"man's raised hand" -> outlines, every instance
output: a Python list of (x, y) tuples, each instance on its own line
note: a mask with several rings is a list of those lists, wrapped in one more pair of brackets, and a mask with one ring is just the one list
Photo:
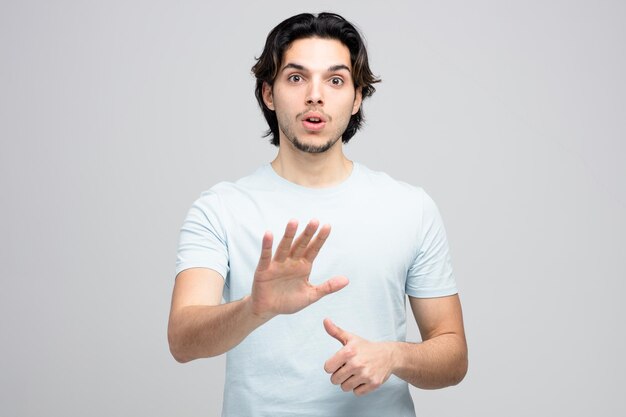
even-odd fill
[(295, 239), (298, 224), (296, 220), (290, 220), (286, 227), (284, 235), (272, 258), (273, 235), (267, 231), (263, 237), (261, 254), (254, 278), (251, 297), (253, 312), (261, 318), (268, 319), (279, 314), (289, 314), (294, 313), (321, 299), (322, 297), (340, 290), (348, 284), (348, 279), (343, 276), (336, 276), (317, 286), (310, 284), (309, 279), (313, 262), (330, 233), (330, 225), (323, 225), (315, 236), (320, 224), (317, 220), (311, 220), (301, 234)]

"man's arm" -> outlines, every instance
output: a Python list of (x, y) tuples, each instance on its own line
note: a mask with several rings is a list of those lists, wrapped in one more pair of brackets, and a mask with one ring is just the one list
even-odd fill
[(361, 338), (337, 327), (328, 319), (323, 322), (328, 333), (340, 341), (345, 346), (325, 363), (324, 368), (331, 376), (331, 382), (342, 387), (345, 392), (352, 391), (357, 395), (364, 395), (378, 388), (393, 374), (419, 388), (428, 389), (441, 388), (459, 383), (465, 377), (468, 362), (461, 307), (458, 295), (445, 297), (424, 299), (409, 297), (410, 303), (422, 337), (422, 343), (394, 342), (372, 342)]
[(194, 268), (183, 271), (177, 276), (173, 294), (168, 330), (168, 338), (172, 355), (180, 362), (187, 362), (199, 358), (219, 355), (233, 348), (255, 329), (277, 315), (294, 313), (317, 301), (324, 296), (340, 290), (349, 283), (346, 277), (335, 277), (317, 286), (310, 285), (309, 278), (313, 262), (330, 233), (330, 226), (326, 225), (315, 235), (320, 224), (313, 219), (296, 239), (297, 221), (290, 221), (273, 257), (272, 252), (273, 236), (267, 231), (263, 238), (260, 258), (254, 276), (251, 295), (230, 303), (220, 304), (224, 282), (220, 274), (210, 269)]
[(215, 356), (227, 351), (239, 343), (255, 329), (266, 321), (252, 314), (248, 297), (237, 301), (220, 305), (224, 283), (224, 278), (216, 271), (204, 268), (192, 268), (183, 271), (178, 274), (174, 288), (168, 328), (168, 339), (171, 353), (177, 361), (184, 363), (198, 358)]
[(416, 387), (424, 389), (436, 389), (458, 384), (464, 377), (467, 371), (468, 363), (467, 347), (464, 330), (461, 306), (458, 295), (436, 298), (419, 298), (409, 297), (410, 304), (421, 334), (422, 343), (399, 343), (396, 347), (393, 373)]

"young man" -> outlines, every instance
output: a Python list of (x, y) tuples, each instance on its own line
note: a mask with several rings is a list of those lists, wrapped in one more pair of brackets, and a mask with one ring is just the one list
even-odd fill
[[(467, 353), (460, 303), (454, 281), (444, 227), (435, 204), (422, 189), (405, 184), (346, 159), (342, 148), (361, 125), (361, 101), (374, 92), (373, 84), (378, 81), (370, 71), (365, 47), (356, 28), (337, 14), (301, 14), (283, 21), (269, 35), (263, 52), (253, 69), (257, 79), (256, 95), (278, 150), (275, 160), (235, 183), (220, 183), (206, 192), (192, 205), (181, 231), (177, 268), (168, 333), (171, 352), (180, 363), (228, 352), (223, 416), (415, 416), (407, 383), (422, 388), (440, 388), (461, 382), (467, 370)], [(421, 343), (405, 343), (406, 294), (423, 338)], [(299, 234), (298, 223), (308, 220)]]

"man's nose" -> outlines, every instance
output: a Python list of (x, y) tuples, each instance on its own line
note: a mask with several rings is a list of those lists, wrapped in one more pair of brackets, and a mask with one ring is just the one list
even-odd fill
[(322, 95), (322, 85), (321, 81), (316, 80), (312, 80), (309, 85), (309, 90), (307, 91), (306, 104), (309, 105), (323, 105), (324, 103)]

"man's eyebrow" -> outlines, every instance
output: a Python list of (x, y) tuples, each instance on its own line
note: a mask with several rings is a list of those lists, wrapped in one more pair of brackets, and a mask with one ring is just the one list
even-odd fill
[(329, 67), (328, 71), (331, 72), (335, 72), (341, 70), (347, 70), (348, 72), (352, 72), (351, 71), (349, 67), (343, 64), (339, 64), (341, 65), (336, 65)]
[[(339, 65), (334, 65), (328, 68), (327, 72), (336, 72), (341, 70), (345, 70), (349, 72), (351, 72), (350, 68), (347, 65), (343, 64), (337, 64)], [(282, 68), (281, 72), (287, 69), (295, 69), (301, 71), (307, 71), (307, 69), (303, 66), (299, 64), (293, 63), (288, 63)]]
[(305, 67), (299, 64), (293, 63), (288, 63), (283, 67), (281, 71), (283, 71), (289, 68), (291, 68), (296, 69), (301, 71), (305, 71)]

